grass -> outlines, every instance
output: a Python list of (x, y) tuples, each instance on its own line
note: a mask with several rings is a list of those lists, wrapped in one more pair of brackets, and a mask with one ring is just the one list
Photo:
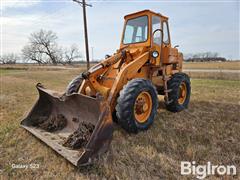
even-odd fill
[(194, 78), (209, 79), (226, 80), (238, 80), (239, 82), (240, 78), (240, 72), (226, 72), (222, 71), (216, 72), (195, 72), (187, 71), (187, 69), (185, 69), (184, 72), (186, 72), (190, 77)]
[[(79, 73), (78, 69), (74, 70), (43, 70), (39, 71), (33, 70), (5, 70), (1, 75), (1, 83), (0, 106), (1, 110), (0, 119), (0, 179), (83, 179), (165, 179), (194, 178), (190, 176), (180, 177), (180, 161), (195, 161), (199, 164), (205, 164), (208, 160), (215, 164), (236, 165), (239, 173), (240, 161), (240, 125), (239, 118), (240, 98), (239, 100), (240, 85), (239, 81), (204, 79), (192, 79), (192, 92), (191, 101), (188, 109), (179, 113), (172, 113), (165, 110), (162, 98), (160, 98), (160, 107), (154, 123), (149, 130), (139, 133), (135, 135), (127, 133), (116, 125), (112, 142), (109, 151), (99, 158), (94, 165), (78, 169), (73, 166), (64, 159), (19, 126), (22, 115), (33, 105), (37, 98), (37, 92), (34, 86), (37, 82), (42, 82), (47, 88), (62, 91), (64, 90), (70, 80)], [(40, 164), (38, 169), (12, 169), (11, 164), (30, 164), (32, 163)], [(218, 176), (212, 176), (211, 179), (218, 179)]]
[(186, 69), (218, 69), (235, 70), (240, 70), (240, 61), (228, 61), (226, 62), (184, 62), (183, 64), (183, 68)]

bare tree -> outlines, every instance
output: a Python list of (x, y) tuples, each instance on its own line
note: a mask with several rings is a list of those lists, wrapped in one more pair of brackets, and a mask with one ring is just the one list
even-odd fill
[(39, 65), (42, 64), (46, 63), (45, 58), (44, 58), (42, 53), (39, 53), (39, 51), (36, 51), (34, 47), (33, 49), (30, 45), (27, 45), (23, 47), (22, 52), (23, 57), (24, 61), (28, 62), (31, 61), (38, 63)]
[(20, 59), (19, 56), (13, 53), (8, 53), (10, 54), (4, 54), (1, 56), (0, 57), (0, 63), (3, 64), (14, 64)]
[(73, 62), (74, 61), (75, 61), (82, 57), (82, 56), (79, 50), (78, 46), (73, 44), (70, 48), (65, 50), (64, 55), (64, 60), (65, 58), (64, 62), (68, 64), (72, 64)]
[(62, 61), (61, 60), (62, 54), (61, 56), (62, 51), (61, 50), (58, 46), (57, 41), (57, 35), (53, 31), (49, 31), (43, 30), (42, 29), (38, 32), (32, 33), (29, 38), (29, 44), (24, 47), (22, 51), (24, 58), (28, 59), (26, 60), (34, 61), (40, 64), (45, 63), (49, 63), (56, 64)]

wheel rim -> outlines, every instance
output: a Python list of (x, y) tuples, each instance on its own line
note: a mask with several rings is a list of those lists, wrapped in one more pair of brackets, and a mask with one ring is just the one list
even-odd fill
[(137, 121), (137, 122), (141, 123), (145, 123), (150, 115), (152, 108), (152, 100), (151, 95), (147, 92), (141, 92), (138, 96), (135, 101), (134, 108), (134, 112), (135, 118)]
[(179, 95), (178, 102), (179, 104), (183, 104), (185, 101), (187, 94), (187, 89), (186, 84), (187, 83), (183, 82), (180, 84), (179, 91)]

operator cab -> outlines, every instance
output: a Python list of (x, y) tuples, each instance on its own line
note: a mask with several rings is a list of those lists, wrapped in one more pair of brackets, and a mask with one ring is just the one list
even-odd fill
[[(162, 41), (166, 44), (170, 44), (170, 39), (168, 27), (168, 18), (158, 13), (153, 12), (149, 10), (146, 10), (138, 12), (131, 14), (130, 14), (124, 17), (125, 19), (124, 31), (122, 37), (121, 46), (130, 45), (134, 45), (138, 44), (140, 46), (149, 46), (151, 45), (151, 41), (152, 39), (154, 44), (155, 43), (160, 45)], [(163, 38), (162, 40), (161, 34), (163, 34)], [(159, 32), (155, 32), (156, 30), (160, 31)], [(153, 34), (154, 32), (157, 34)]]
[(125, 48), (129, 50), (134, 53), (138, 51), (143, 53), (150, 50), (151, 54), (150, 63), (161, 67), (163, 63), (166, 64), (174, 64), (178, 63), (181, 67), (182, 54), (178, 52), (178, 49), (174, 47), (173, 49), (171, 46), (171, 41), (170, 37), (168, 21), (168, 17), (162, 15), (149, 10), (144, 10), (138, 12), (127, 15), (124, 17), (125, 21), (120, 48), (121, 49)]

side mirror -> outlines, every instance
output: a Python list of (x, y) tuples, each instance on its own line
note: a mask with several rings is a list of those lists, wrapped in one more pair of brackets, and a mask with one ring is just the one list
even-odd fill
[(162, 43), (163, 32), (162, 29), (156, 29), (152, 34), (152, 46), (153, 44), (154, 43), (159, 45), (163, 44)]

